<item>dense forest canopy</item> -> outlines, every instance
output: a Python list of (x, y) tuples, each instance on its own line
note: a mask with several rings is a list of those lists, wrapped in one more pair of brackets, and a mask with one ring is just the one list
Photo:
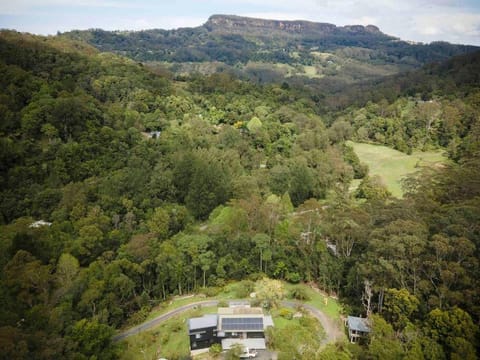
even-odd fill
[[(151, 307), (172, 295), (201, 290), (213, 293), (231, 280), (257, 279), (266, 276), (291, 282), (315, 282), (322, 290), (339, 295), (348, 311), (374, 316), (373, 335), (365, 346), (327, 348), (324, 356), (364, 358), (475, 359), (478, 353), (480, 222), (480, 112), (479, 53), (461, 56), (405, 75), (405, 81), (397, 77), (353, 88), (339, 98), (336, 94), (320, 98), (314, 88), (281, 83), (257, 84), (227, 72), (176, 77), (112, 53), (101, 52), (83, 42), (60, 36), (47, 38), (5, 31), (0, 33), (0, 116), (0, 215), (0, 305), (0, 359), (29, 358), (115, 359), (122, 346), (112, 342), (113, 329), (145, 319)], [(405, 181), (406, 197), (394, 199), (360, 161), (346, 141), (350, 139), (387, 145), (407, 153), (413, 150), (445, 148), (451, 160), (443, 166), (424, 170)], [(361, 179), (360, 191), (349, 192), (352, 179)]]

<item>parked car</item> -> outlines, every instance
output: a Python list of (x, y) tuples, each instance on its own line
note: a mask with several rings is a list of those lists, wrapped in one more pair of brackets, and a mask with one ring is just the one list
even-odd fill
[(253, 349), (246, 348), (244, 352), (239, 356), (241, 359), (254, 358), (257, 356), (257, 351)]

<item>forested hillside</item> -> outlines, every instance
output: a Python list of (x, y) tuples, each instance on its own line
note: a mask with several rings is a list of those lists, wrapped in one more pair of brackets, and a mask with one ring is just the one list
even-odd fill
[(111, 51), (131, 58), (137, 61), (152, 63), (165, 67), (177, 74), (200, 72), (206, 74), (226, 70), (261, 83), (280, 82), (286, 80), (292, 83), (313, 82), (324, 88), (344, 88), (350, 84), (394, 74), (411, 69), (415, 69), (434, 61), (443, 61), (452, 56), (469, 53), (479, 48), (473, 46), (455, 45), (443, 42), (428, 44), (413, 44), (382, 33), (377, 27), (356, 25), (339, 27), (332, 24), (303, 21), (286, 21), (268, 20), (226, 15), (213, 15), (203, 26), (170, 30), (157, 29), (140, 31), (105, 31), (98, 29), (83, 31), (71, 31), (60, 36), (85, 41), (102, 51)]
[[(342, 344), (318, 354), (318, 358), (362, 358), (475, 359), (478, 352), (480, 216), (480, 92), (476, 56), (464, 57), (419, 72), (417, 85), (372, 98), (370, 102), (350, 101), (329, 108), (311, 89), (283, 84), (260, 85), (225, 73), (172, 78), (167, 72), (159, 73), (129, 59), (60, 36), (46, 38), (4, 31), (0, 33), (0, 104), (2, 120), (0, 126), (0, 223), (0, 343), (2, 359), (116, 358), (122, 347), (110, 340), (115, 328), (144, 319), (153, 306), (173, 295), (199, 290), (213, 295), (230, 280), (253, 280), (266, 276), (293, 282), (315, 282), (322, 290), (339, 295), (348, 312), (374, 316), (372, 339), (362, 346)], [(402, 200), (391, 197), (345, 143), (348, 138), (385, 144), (406, 152), (415, 149), (447, 147), (452, 162), (421, 173), (405, 182), (407, 195)], [(370, 94), (391, 88), (391, 79), (366, 92)], [(359, 192), (348, 192), (353, 178), (362, 179)]]

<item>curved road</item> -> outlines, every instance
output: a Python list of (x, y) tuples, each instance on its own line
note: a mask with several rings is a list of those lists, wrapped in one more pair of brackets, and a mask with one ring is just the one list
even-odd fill
[(209, 300), (205, 301), (202, 301), (189, 304), (180, 307), (170, 311), (155, 318), (147, 321), (143, 323), (114, 336), (113, 339), (115, 341), (119, 341), (147, 330), (175, 316), (183, 312), (193, 308), (197, 306), (214, 306), (218, 305), (219, 300)]
[[(217, 306), (219, 302), (218, 300), (206, 300), (185, 305), (161, 315), (153, 319), (136, 326), (114, 336), (113, 341), (119, 341), (147, 330), (183, 312), (198, 306)], [(319, 310), (310, 305), (291, 301), (282, 301), (282, 305), (287, 307), (294, 308), (299, 305), (302, 306), (310, 312), (315, 318), (319, 320), (326, 333), (326, 338), (321, 342), (324, 344), (334, 342), (344, 336), (343, 332), (335, 322)]]

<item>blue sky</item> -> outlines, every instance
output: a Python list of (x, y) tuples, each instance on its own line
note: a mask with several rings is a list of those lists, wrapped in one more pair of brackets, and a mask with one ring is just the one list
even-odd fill
[(169, 29), (202, 25), (211, 14), (228, 14), (286, 20), (296, 20), (300, 19), (344, 25), (351, 24), (376, 24), (383, 32), (407, 40), (426, 42), (441, 40), (457, 43), (480, 45), (480, 0), (276, 0), (138, 0), (134, 1), (118, 0), (0, 0), (0, 27), (39, 34), (54, 34), (58, 31), (66, 31), (74, 29), (102, 28), (108, 30), (135, 30), (155, 28)]

